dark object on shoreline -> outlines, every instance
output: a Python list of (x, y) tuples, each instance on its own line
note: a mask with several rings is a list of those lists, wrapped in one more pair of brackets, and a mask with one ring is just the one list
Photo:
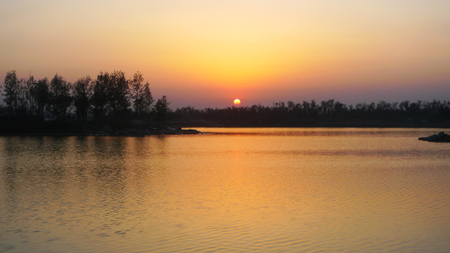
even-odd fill
[(444, 133), (445, 132), (441, 132), (437, 134), (436, 134), (426, 137), (422, 137), (418, 138), (419, 140), (433, 142), (450, 142), (450, 137), (449, 135)]
[(109, 127), (102, 130), (96, 131), (89, 131), (87, 135), (92, 136), (120, 136), (137, 137), (141, 137), (155, 135), (163, 136), (166, 135), (172, 135), (195, 134), (201, 134), (201, 132), (194, 129), (188, 129), (184, 130), (180, 128), (174, 128), (170, 127), (160, 128), (140, 129), (136, 129), (132, 128), (119, 130), (113, 129)]

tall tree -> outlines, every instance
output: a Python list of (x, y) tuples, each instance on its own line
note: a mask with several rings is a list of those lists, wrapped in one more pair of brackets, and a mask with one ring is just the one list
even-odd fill
[(45, 78), (36, 82), (30, 89), (30, 95), (36, 105), (36, 115), (39, 119), (43, 120), (44, 118), (45, 109), (46, 109), (49, 99), (49, 82), (47, 78)]
[(4, 91), (3, 95), (5, 96), (4, 100), (9, 110), (11, 115), (15, 116), (18, 107), (18, 103), (20, 88), (20, 82), (18, 78), (17, 77), (15, 70), (11, 71), (8, 71), (5, 77), (4, 82)]
[(68, 109), (72, 102), (72, 98), (70, 94), (71, 88), (71, 84), (66, 81), (62, 76), (56, 74), (50, 83), (49, 96), (49, 111), (58, 119), (64, 119)]
[(28, 106), (29, 114), (32, 116), (37, 115), (37, 104), (35, 99), (36, 98), (32, 96), (32, 92), (34, 88), (37, 84), (37, 82), (32, 75), (31, 77), (26, 81), (26, 98)]
[(19, 87), (17, 101), (16, 115), (23, 117), (24, 117), (28, 116), (29, 112), (29, 103), (28, 99), (29, 95), (29, 91), (27, 88), (27, 81), (23, 78), (19, 80)]
[(103, 119), (106, 115), (107, 111), (108, 97), (108, 92), (107, 94), (109, 83), (110, 85), (110, 77), (109, 73), (105, 72), (105, 73), (101, 72), (97, 77), (97, 78), (93, 87), (93, 93), (91, 99), (91, 103), (93, 107), (92, 111), (93, 111), (96, 120), (98, 121)]
[(164, 96), (160, 99), (158, 99), (154, 107), (154, 111), (155, 117), (158, 122), (162, 123), (165, 121), (167, 114), (170, 110), (169, 107), (170, 103), (168, 101), (166, 96)]
[(83, 121), (87, 121), (88, 114), (91, 108), (91, 100), (93, 93), (93, 87), (94, 83), (90, 76), (87, 76), (80, 79), (74, 83), (72, 92), (73, 96), (73, 100), (77, 116), (79, 120)]
[(128, 81), (125, 77), (124, 72), (120, 71), (114, 71), (110, 76), (110, 82), (107, 88), (107, 93), (109, 101), (109, 105), (112, 111), (115, 120), (118, 120), (121, 115), (122, 117), (130, 106), (129, 89)]
[(154, 101), (150, 90), (150, 86), (148, 82), (143, 84), (144, 79), (142, 74), (139, 72), (137, 72), (132, 80), (130, 80), (130, 84), (132, 92), (133, 103), (133, 107), (135, 112), (139, 119), (143, 120), (148, 118), (151, 111), (151, 107)]

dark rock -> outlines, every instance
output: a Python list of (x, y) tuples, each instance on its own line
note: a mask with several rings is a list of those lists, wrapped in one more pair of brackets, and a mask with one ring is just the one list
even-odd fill
[(450, 142), (450, 137), (449, 135), (444, 133), (445, 132), (440, 132), (440, 133), (428, 136), (429, 137), (419, 137), (418, 139), (423, 141), (436, 142)]

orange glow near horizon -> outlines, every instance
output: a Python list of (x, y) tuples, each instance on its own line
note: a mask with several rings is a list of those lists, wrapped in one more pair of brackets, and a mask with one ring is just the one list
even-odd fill
[[(448, 87), (450, 80), (450, 36), (448, 32), (450, 1), (430, 0), (426, 2), (414, 1), (335, 1), (329, 0), (309, 1), (282, 0), (277, 2), (265, 1), (232, 1), (224, 2), (197, 0), (187, 1), (121, 1), (106, 5), (100, 1), (63, 1), (49, 0), (44, 4), (34, 1), (27, 2), (7, 1), (0, 2), (0, 14), (5, 21), (0, 23), (0, 82), (8, 70), (15, 70), (23, 79), (31, 75), (38, 79), (59, 74), (71, 83), (88, 74), (94, 78), (102, 71), (122, 70), (129, 79), (138, 70), (150, 84), (156, 97), (163, 95), (178, 99), (171, 105), (220, 106), (227, 106), (231, 95), (245, 99), (245, 104), (260, 103), (270, 104), (274, 101), (325, 99), (333, 98), (345, 103), (364, 94), (366, 102), (385, 100), (387, 95), (396, 93), (399, 100), (447, 99), (450, 94)], [(100, 9), (103, 15), (97, 15)]]

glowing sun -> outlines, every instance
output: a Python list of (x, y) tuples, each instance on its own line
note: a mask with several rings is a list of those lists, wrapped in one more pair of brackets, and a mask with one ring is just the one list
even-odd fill
[(241, 102), (240, 99), (235, 99), (234, 102), (235, 105), (240, 105)]

